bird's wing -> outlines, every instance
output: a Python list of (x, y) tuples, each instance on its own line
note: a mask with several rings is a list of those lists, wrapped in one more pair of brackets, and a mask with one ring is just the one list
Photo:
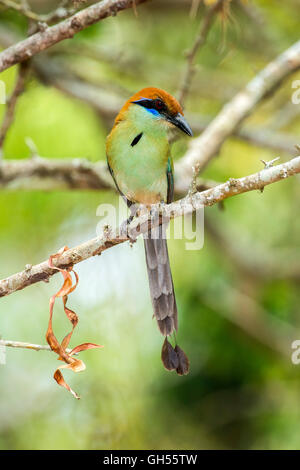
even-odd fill
[(167, 182), (168, 186), (167, 195), (167, 204), (169, 204), (173, 201), (174, 193), (174, 181), (173, 170), (174, 170), (173, 166), (173, 162), (171, 158), (169, 156), (167, 167)]
[(109, 171), (112, 177), (114, 182), (117, 189), (120, 194), (120, 195), (124, 196), (119, 187), (118, 186), (118, 185), (115, 178), (114, 173), (108, 162), (108, 161), (107, 159), (107, 163)]
[(128, 200), (124, 194), (120, 189), (115, 178), (114, 173), (108, 162), (107, 160), (107, 162), (108, 168), (117, 189), (117, 190), (126, 203), (129, 208), (132, 204), (132, 202)]

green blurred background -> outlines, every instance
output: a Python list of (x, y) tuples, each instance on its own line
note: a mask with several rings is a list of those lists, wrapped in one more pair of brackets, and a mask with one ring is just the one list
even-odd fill
[[(182, 378), (164, 370), (160, 358), (162, 339), (153, 320), (142, 243), (124, 244), (76, 266), (80, 279), (78, 289), (69, 297), (69, 306), (79, 314), (80, 320), (72, 339), (72, 346), (88, 341), (103, 344), (103, 349), (81, 353), (88, 370), (79, 374), (65, 373), (66, 381), (83, 397), (77, 402), (51, 378), (58, 363), (55, 354), (7, 348), (7, 364), (0, 367), (0, 449), (137, 449), (300, 448), (300, 367), (291, 363), (291, 342), (300, 338), (300, 256), (299, 177), (267, 187), (263, 193), (253, 192), (227, 200), (223, 206), (205, 209), (205, 244), (201, 251), (186, 251), (185, 240), (170, 240), (169, 248), (180, 319), (178, 341), (191, 359), (191, 373)], [(157, 86), (176, 94), (181, 82), (185, 64), (184, 51), (190, 47), (205, 11), (201, 3), (196, 16), (190, 17), (191, 1), (155, 0), (138, 8), (138, 18), (131, 10), (107, 19), (44, 54), (50, 67), (67, 68), (69, 74), (108, 97), (117, 95), (121, 102), (143, 86)], [(218, 18), (197, 58), (198, 67), (186, 104), (186, 111), (209, 119), (268, 62), (299, 38), (299, 3), (295, 0), (258, 0), (244, 4), (232, 1), (229, 18)], [(95, 212), (100, 203), (117, 203), (117, 197), (113, 192), (65, 191), (2, 191), (0, 195), (0, 278), (5, 277), (45, 259), (64, 245), (73, 246), (94, 236), (99, 219)], [(51, 84), (42, 83), (32, 74), (17, 105), (16, 118), (7, 135), (3, 150), (4, 159), (21, 159), (31, 157), (25, 139), (32, 139), (41, 157), (56, 158), (84, 157), (94, 161), (105, 159), (105, 138), (112, 123), (92, 106), (67, 94)], [(49, 297), (60, 287), (61, 277), (55, 276), (49, 284), (40, 283), (0, 300), (0, 333), (2, 338), (44, 344), (47, 326)], [(220, 181), (257, 172), (262, 168), (261, 159), (270, 160), (279, 155), (284, 162), (296, 154), (259, 147), (237, 138), (230, 138), (202, 176)], [(300, 105), (291, 105), (292, 81), (300, 78), (299, 73), (288, 78), (279, 90), (260, 106), (244, 124), (260, 130), (266, 128), (298, 136), (300, 128)], [(26, 19), (14, 12), (2, 10), (0, 14), (0, 28), (10, 28), (14, 34), (26, 35)], [(57, 302), (54, 326), (59, 339), (70, 329), (61, 307)], [(6, 84), (8, 93), (13, 89), (16, 73), (15, 66), (0, 75)], [(185, 138), (174, 143), (173, 154), (177, 158), (183, 155), (188, 143)], [(32, 2), (32, 8), (52, 10), (52, 2)], [(77, 53), (83, 45), (99, 51), (93, 54)], [(0, 120), (5, 107), (0, 104)]]

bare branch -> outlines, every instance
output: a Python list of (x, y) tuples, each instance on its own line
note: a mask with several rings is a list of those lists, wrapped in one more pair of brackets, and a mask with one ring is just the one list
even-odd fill
[(49, 159), (37, 157), (18, 160), (6, 160), (1, 163), (0, 168), (0, 189), (11, 189), (48, 190), (81, 189), (98, 190), (107, 189), (112, 187), (112, 182), (106, 164), (102, 162), (92, 163), (87, 160), (81, 159)]
[(38, 22), (50, 24), (55, 22), (60, 21), (66, 18), (75, 12), (75, 8), (71, 7), (67, 8), (68, 0), (64, 0), (58, 8), (54, 11), (47, 14), (40, 15), (32, 11), (29, 7), (27, 3), (23, 1), (20, 3), (18, 3), (13, 0), (0, 0), (0, 4), (8, 8), (16, 11), (23, 14), (24, 16), (33, 21)]
[(16, 105), (19, 97), (24, 90), (26, 77), (28, 72), (28, 64), (23, 62), (20, 66), (15, 87), (10, 98), (8, 99), (6, 110), (0, 130), (0, 153), (3, 146), (4, 141), (8, 130), (12, 123), (14, 119)]
[(116, 15), (117, 12), (132, 7), (133, 1), (137, 4), (143, 3), (148, 0), (103, 0), (94, 5), (88, 7), (84, 9), (65, 20), (54, 26), (46, 28), (45, 30), (37, 33), (22, 41), (17, 44), (12, 46), (0, 53), (0, 72), (12, 66), (25, 60), (63, 40), (71, 38), (76, 34), (91, 25), (110, 16)]
[(196, 35), (194, 42), (191, 48), (186, 54), (187, 61), (184, 75), (178, 96), (179, 101), (183, 107), (190, 87), (195, 70), (194, 63), (196, 56), (200, 49), (205, 43), (209, 33), (211, 27), (215, 18), (215, 14), (218, 12), (221, 7), (224, 0), (219, 0), (209, 8), (202, 22), (199, 30)]
[[(28, 349), (38, 351), (42, 350), (49, 351), (53, 352), (52, 351), (49, 345), (41, 345), (24, 342), (15, 341), (5, 340), (0, 339), (0, 346), (17, 348)], [(71, 352), (71, 349), (66, 349), (66, 352)]]
[[(9, 159), (3, 161), (0, 165), (0, 189), (11, 190), (41, 190), (45, 191), (62, 190), (115, 190), (115, 186), (108, 170), (107, 164), (102, 161), (94, 163), (86, 159), (73, 159), (69, 158), (59, 159), (50, 158), (50, 159), (35, 156), (31, 158), (14, 160)], [(197, 190), (204, 190), (219, 184), (214, 181), (208, 181), (198, 177), (197, 182)], [(175, 186), (175, 193), (179, 196), (185, 195), (188, 190), (188, 186), (185, 186), (179, 182)]]
[[(187, 196), (171, 204), (161, 207), (157, 206), (161, 217), (167, 220), (187, 214), (189, 214), (205, 206), (210, 206), (220, 202), (230, 197), (250, 191), (257, 190), (261, 190), (266, 186), (273, 183), (287, 178), (300, 172), (300, 155), (290, 161), (261, 171), (252, 175), (237, 179), (231, 179), (225, 183), (202, 192)], [(68, 250), (55, 260), (55, 266), (66, 269), (93, 256), (99, 255), (107, 249), (124, 242), (131, 240), (132, 234), (137, 232), (144, 233), (149, 229), (149, 224), (154, 227), (161, 223), (159, 219), (153, 216), (153, 210), (152, 215), (144, 214), (134, 219), (128, 227), (128, 234), (124, 235), (118, 230), (113, 231), (111, 230), (106, 231), (102, 237), (97, 237), (71, 249)], [(34, 266), (29, 266), (22, 272), (18, 273), (0, 281), (0, 297), (5, 296), (22, 289), (37, 282), (48, 280), (52, 276), (58, 271), (49, 267), (48, 261), (46, 261)]]
[(192, 141), (188, 150), (184, 157), (177, 165), (178, 174), (183, 178), (191, 180), (193, 176), (192, 171), (192, 167), (196, 168), (198, 172), (205, 167), (210, 160), (216, 155), (226, 138), (234, 133), (243, 120), (252, 112), (259, 102), (273, 91), (288, 75), (300, 68), (300, 40), (292, 46), (270, 63), (257, 75), (250, 81), (243, 91), (239, 92), (230, 102), (225, 105), (221, 111), (200, 136)]
[(191, 18), (195, 18), (197, 14), (200, 4), (201, 0), (192, 0), (191, 5), (190, 12), (190, 16)]
[(275, 114), (274, 113), (268, 123), (268, 127), (273, 131), (277, 131), (282, 128), (288, 125), (300, 116), (300, 106), (296, 105), (291, 101), (281, 106)]
[[(245, 126), (241, 129), (235, 129), (232, 135), (248, 142), (253, 145), (270, 149), (286, 153), (291, 156), (295, 156), (297, 152), (295, 152), (295, 146), (299, 140), (299, 136), (272, 130), (267, 127), (249, 126)], [(185, 114), (190, 125), (195, 133), (201, 133), (207, 128), (214, 118), (208, 118), (199, 114), (186, 112)]]

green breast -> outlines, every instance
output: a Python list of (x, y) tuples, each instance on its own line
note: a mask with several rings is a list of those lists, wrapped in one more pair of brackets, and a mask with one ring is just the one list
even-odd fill
[[(159, 124), (155, 119), (147, 116), (148, 112), (138, 106), (134, 106), (130, 118), (120, 122), (112, 131), (107, 139), (107, 154), (108, 162), (114, 174), (115, 179), (121, 192), (130, 200), (141, 203), (150, 204), (161, 201), (166, 201), (168, 188), (166, 171), (167, 171), (169, 152), (169, 143), (167, 137), (167, 130), (165, 126)], [(136, 144), (134, 140), (141, 133), (143, 133)], [(132, 115), (133, 113), (138, 114), (138, 116)]]

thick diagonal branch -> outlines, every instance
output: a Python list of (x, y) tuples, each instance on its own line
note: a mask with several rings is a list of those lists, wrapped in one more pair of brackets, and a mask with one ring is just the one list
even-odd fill
[[(171, 204), (159, 208), (161, 217), (170, 219), (191, 213), (205, 206), (210, 206), (218, 203), (230, 197), (247, 192), (255, 190), (261, 190), (266, 186), (278, 181), (285, 179), (300, 172), (300, 155), (290, 161), (277, 166), (264, 169), (257, 173), (238, 179), (231, 179), (225, 183), (202, 192), (198, 192), (193, 195), (189, 195)], [(113, 231), (107, 230), (102, 237), (97, 237), (71, 249), (68, 250), (54, 261), (56, 266), (62, 268), (69, 268), (93, 256), (99, 255), (107, 249), (124, 242), (130, 240), (129, 236), (120, 234), (119, 230)], [(22, 289), (37, 282), (47, 280), (58, 271), (49, 267), (48, 260), (37, 265), (31, 267), (0, 281), (0, 297), (5, 296)], [(149, 222), (153, 228), (160, 223), (159, 218), (145, 214), (138, 217), (131, 222), (128, 228), (130, 236), (137, 231), (144, 233), (149, 230)]]

